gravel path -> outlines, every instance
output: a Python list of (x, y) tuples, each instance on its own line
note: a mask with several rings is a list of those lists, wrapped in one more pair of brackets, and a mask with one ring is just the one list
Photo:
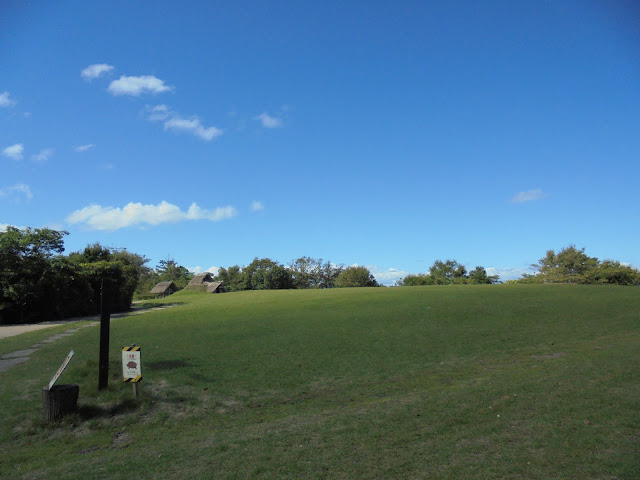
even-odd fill
[[(29, 360), (30, 355), (46, 345), (54, 342), (62, 338), (68, 337), (84, 328), (99, 325), (100, 316), (91, 316), (66, 320), (26, 325), (10, 325), (0, 326), (0, 339), (22, 334), (24, 333), (82, 321), (90, 321), (90, 323), (82, 325), (76, 328), (72, 328), (43, 340), (33, 345), (27, 349), (11, 352), (0, 356), (0, 373)], [(150, 311), (167, 308), (174, 305), (169, 304), (164, 306), (147, 309), (134, 310), (134, 311), (121, 314), (111, 314), (111, 320), (136, 315), (143, 314)]]

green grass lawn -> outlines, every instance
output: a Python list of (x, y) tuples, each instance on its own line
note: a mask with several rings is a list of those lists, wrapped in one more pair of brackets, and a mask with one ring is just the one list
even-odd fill
[[(635, 287), (500, 285), (241, 292), (219, 295), (175, 295), (164, 300), (172, 308), (111, 321), (110, 389), (97, 393), (98, 327), (86, 328), (35, 353), (28, 362), (0, 374), (0, 478), (152, 478), (156, 479), (270, 478), (640, 479), (640, 290)], [(80, 384), (79, 412), (54, 425), (41, 423), (41, 390), (72, 348), (77, 353), (58, 383)], [(122, 383), (120, 349), (133, 343), (142, 346), (143, 381), (139, 400), (133, 401), (131, 385)], [(26, 348), (50, 333), (43, 331), (10, 340), (12, 349)]]

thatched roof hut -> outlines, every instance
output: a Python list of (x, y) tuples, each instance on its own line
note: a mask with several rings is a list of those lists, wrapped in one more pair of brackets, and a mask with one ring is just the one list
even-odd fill
[(188, 286), (200, 286), (213, 282), (213, 278), (211, 274), (212, 273), (206, 272), (204, 273), (199, 273), (195, 275), (193, 279), (189, 282)]
[(212, 282), (214, 283), (209, 283), (207, 287), (207, 292), (210, 293), (221, 293), (223, 292), (222, 287), (223, 282)]
[(161, 296), (164, 297), (173, 294), (180, 289), (171, 281), (165, 281), (161, 282), (154, 286), (150, 293), (153, 295)]

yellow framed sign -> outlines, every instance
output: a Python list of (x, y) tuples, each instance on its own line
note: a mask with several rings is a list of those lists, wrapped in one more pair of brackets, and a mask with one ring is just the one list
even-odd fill
[(122, 352), (122, 365), (124, 382), (130, 382), (134, 383), (142, 381), (141, 362), (141, 347), (131, 346), (129, 347), (123, 347)]

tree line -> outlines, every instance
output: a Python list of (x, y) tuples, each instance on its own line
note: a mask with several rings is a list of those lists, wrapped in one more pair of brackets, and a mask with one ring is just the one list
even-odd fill
[[(213, 280), (222, 282), (222, 290), (226, 292), (233, 292), (251, 290), (306, 289), (357, 287), (375, 287), (380, 286), (369, 270), (365, 267), (336, 265), (331, 262), (304, 256), (292, 261), (286, 266), (269, 258), (256, 258), (249, 264), (242, 267), (238, 265), (218, 269), (217, 273), (213, 276)], [(135, 293), (136, 298), (147, 298), (153, 286), (162, 281), (172, 281), (180, 289), (184, 288), (195, 275), (186, 268), (178, 265), (173, 259), (161, 261), (155, 270), (148, 270), (141, 275), (140, 282)]]
[(589, 284), (634, 285), (640, 285), (640, 270), (615, 260), (606, 259), (602, 261), (595, 257), (591, 257), (586, 254), (584, 248), (578, 249), (574, 246), (569, 246), (564, 248), (557, 253), (553, 250), (548, 250), (545, 255), (535, 264), (530, 265), (536, 272), (532, 274), (525, 274), (519, 279), (513, 282), (526, 284), (555, 283)]
[(499, 276), (487, 274), (486, 269), (481, 266), (476, 266), (472, 271), (467, 272), (466, 267), (455, 260), (436, 260), (430, 268), (428, 272), (423, 274), (411, 274), (396, 282), (397, 286), (439, 285), (462, 284), (492, 284), (499, 283)]
[[(561, 283), (584, 284), (602, 284), (635, 286), (640, 285), (640, 270), (615, 260), (605, 260), (601, 261), (597, 258), (588, 256), (584, 248), (578, 249), (574, 246), (569, 246), (562, 249), (557, 253), (553, 250), (548, 250), (545, 255), (535, 264), (530, 265), (535, 273), (524, 274), (518, 279), (509, 281), (506, 283), (535, 284), (552, 284)], [(488, 275), (484, 267), (478, 266), (468, 273), (463, 265), (454, 260), (436, 260), (427, 273), (421, 274), (411, 274), (396, 282), (396, 286), (440, 285), (459, 284), (491, 284), (500, 283), (499, 276), (495, 275)]]
[(237, 265), (226, 268), (220, 268), (214, 280), (223, 282), (225, 291), (259, 290), (270, 289), (299, 289), (361, 287), (375, 287), (379, 286), (371, 272), (365, 267), (356, 266), (346, 267), (342, 265), (336, 265), (329, 261), (304, 256), (290, 262), (288, 266), (283, 265), (268, 258), (255, 258), (249, 265), (242, 267)]
[(10, 226), (0, 233), (0, 323), (24, 323), (100, 313), (103, 296), (109, 303), (111, 311), (123, 311), (130, 308), (132, 298), (147, 259), (127, 251), (107, 248), (97, 243), (86, 247), (83, 251), (71, 253), (67, 256), (62, 255), (64, 248), (63, 239), (67, 232), (43, 228), (33, 228), (20, 229)]
[[(149, 260), (143, 256), (121, 249), (108, 248), (96, 243), (87, 246), (84, 250), (64, 255), (64, 236), (69, 233), (45, 228), (32, 228), (20, 229), (10, 226), (0, 233), (0, 323), (22, 323), (57, 319), (99, 313), (105, 297), (112, 312), (129, 310), (134, 295), (144, 298), (158, 282), (171, 280), (180, 288), (185, 287), (193, 277), (193, 273), (173, 260), (161, 260), (154, 270), (145, 265)], [(213, 280), (223, 282), (225, 291), (362, 287), (375, 287), (380, 286), (367, 267), (337, 265), (331, 262), (304, 256), (292, 261), (286, 266), (268, 258), (255, 258), (249, 265), (242, 267), (237, 265), (219, 269)], [(533, 267), (536, 271), (508, 283), (565, 283), (590, 284), (640, 285), (640, 270), (613, 260), (598, 260), (572, 245), (557, 252), (550, 250)], [(500, 281), (498, 275), (489, 275), (484, 267), (478, 266), (469, 272), (464, 265), (454, 260), (436, 260), (425, 274), (411, 274), (398, 281), (396, 286), (467, 284), (494, 284)]]

